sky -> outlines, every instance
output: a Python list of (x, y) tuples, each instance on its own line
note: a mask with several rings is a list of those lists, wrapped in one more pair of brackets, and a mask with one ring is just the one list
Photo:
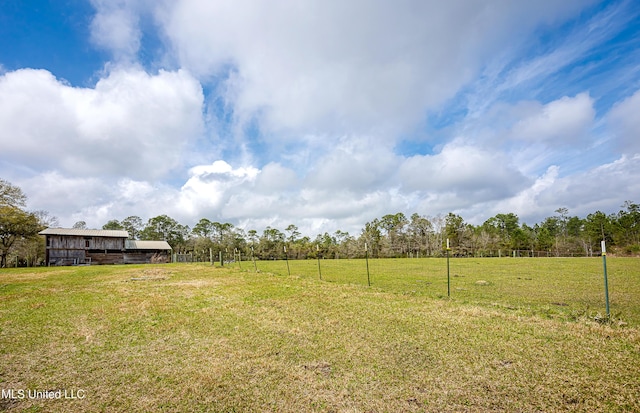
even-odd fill
[(23, 189), (28, 198), (28, 209), (49, 211), (66, 228), (82, 220), (91, 228), (99, 228), (108, 221), (138, 215), (144, 220), (165, 214), (191, 227), (202, 218), (260, 231), (269, 226), (282, 230), (292, 223), (305, 235), (342, 230), (357, 236), (367, 221), (398, 212), (432, 217), (453, 212), (475, 226), (500, 213), (515, 213), (530, 226), (566, 207), (570, 216), (618, 212), (626, 201), (640, 202), (640, 7), (639, 1), (545, 0), (526, 2), (507, 0), (305, 0), (4, 0), (0, 12), (0, 177)]

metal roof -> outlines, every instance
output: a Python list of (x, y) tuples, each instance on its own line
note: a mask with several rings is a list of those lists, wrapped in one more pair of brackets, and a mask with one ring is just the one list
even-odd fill
[(169, 244), (165, 241), (152, 241), (130, 240), (125, 240), (125, 249), (130, 250), (170, 250), (172, 249)]
[(58, 228), (48, 228), (44, 230), (39, 232), (40, 235), (55, 235), (78, 236), (106, 237), (124, 238), (128, 238), (129, 236), (128, 232), (123, 230), (106, 230), (84, 229)]

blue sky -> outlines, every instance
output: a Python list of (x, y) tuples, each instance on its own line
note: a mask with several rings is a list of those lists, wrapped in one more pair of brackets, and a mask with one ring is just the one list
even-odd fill
[(536, 224), (562, 206), (578, 217), (596, 211), (617, 212), (626, 200), (638, 201), (640, 186), (640, 6), (636, 1), (542, 1), (531, 3), (494, 0), (426, 1), (311, 1), (307, 2), (99, 0), (39, 1), (8, 0), (0, 10), (0, 176), (23, 188), (31, 209), (47, 210), (66, 227), (81, 219), (94, 227), (135, 214), (145, 219), (165, 213), (190, 226), (203, 217), (259, 231), (268, 225), (283, 228), (294, 222), (307, 235), (340, 229), (356, 235), (368, 220), (396, 211), (437, 217), (452, 211), (476, 225), (498, 213), (515, 212), (525, 223)]

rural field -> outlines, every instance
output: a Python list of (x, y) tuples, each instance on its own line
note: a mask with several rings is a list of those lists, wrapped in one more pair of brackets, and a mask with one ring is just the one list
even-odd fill
[(640, 259), (608, 257), (608, 267), (611, 319), (606, 320), (602, 258), (534, 258), (450, 259), (450, 298), (447, 294), (446, 259), (399, 259), (369, 260), (369, 282), (365, 260), (269, 261), (230, 263), (223, 268), (202, 264), (180, 264), (8, 269), (0, 270), (0, 412), (234, 412), (257, 411), (290, 412), (472, 412), (495, 411), (546, 412), (617, 412), (640, 411)]

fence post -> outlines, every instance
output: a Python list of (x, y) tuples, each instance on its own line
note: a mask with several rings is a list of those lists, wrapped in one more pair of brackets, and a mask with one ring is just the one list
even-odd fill
[(448, 297), (450, 297), (450, 264), (449, 260), (450, 252), (450, 242), (448, 238), (447, 237), (446, 243), (446, 247), (447, 267), (447, 287)]
[(290, 270), (288, 259), (286, 244), (284, 247), (285, 260), (287, 265), (288, 274), (289, 276), (291, 275)]
[(604, 273), (605, 300), (606, 304), (606, 316), (608, 320), (610, 317), (609, 294), (608, 291), (607, 264), (606, 266), (606, 246), (605, 241), (604, 239), (601, 243), (603, 261)]
[(257, 267), (256, 260), (255, 262), (254, 249), (252, 245), (251, 250), (251, 258), (254, 264), (254, 269), (256, 273), (258, 272)]
[(370, 279), (370, 275), (368, 259), (368, 247), (366, 241), (365, 243), (365, 254), (366, 264), (367, 274), (368, 286), (372, 285), (371, 284)]
[(320, 264), (320, 260), (319, 245), (316, 245), (317, 253), (318, 271), (319, 275), (319, 279), (322, 280), (321, 268)]

